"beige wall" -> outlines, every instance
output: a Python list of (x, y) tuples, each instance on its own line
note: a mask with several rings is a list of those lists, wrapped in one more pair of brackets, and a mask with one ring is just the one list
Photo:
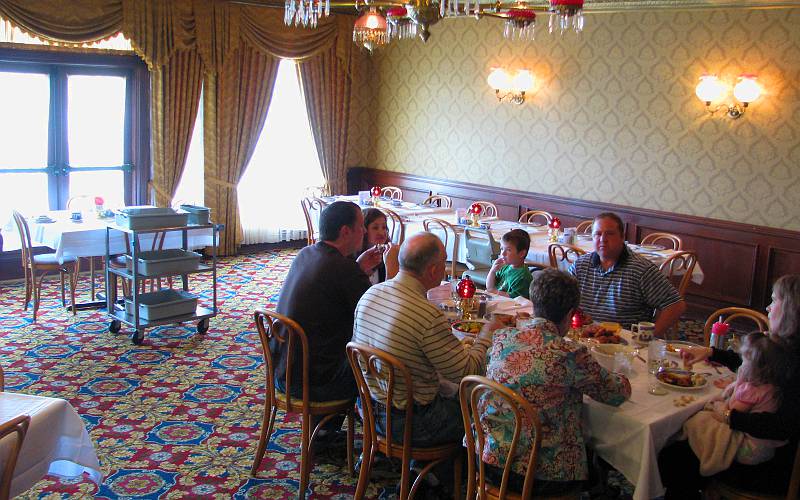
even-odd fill
[[(800, 9), (751, 10), (729, 9), (680, 11), (674, 10), (590, 14), (583, 35), (551, 36), (541, 28), (534, 43), (512, 43), (502, 38), (502, 24), (496, 20), (448, 19), (434, 26), (429, 42), (404, 41), (375, 53), (372, 89), (361, 89), (375, 99), (373, 119), (360, 127), (372, 137), (360, 164), (382, 169), (741, 222), (800, 230)], [(756, 73), (766, 92), (739, 121), (707, 114), (693, 92), (699, 76), (710, 71), (732, 81), (742, 72)], [(497, 101), (485, 80), (493, 66), (532, 69), (539, 87), (522, 106)], [(546, 26), (546, 16), (541, 16), (540, 27)]]

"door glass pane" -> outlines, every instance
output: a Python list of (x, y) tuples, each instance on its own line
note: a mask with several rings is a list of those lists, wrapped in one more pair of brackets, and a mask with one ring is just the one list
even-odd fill
[[(0, 108), (2, 115), (0, 122), (0, 168), (45, 168), (48, 163), (48, 130), (49, 108), (49, 76), (45, 74), (0, 72)], [(48, 201), (46, 188), (42, 193), (43, 201)], [(8, 188), (4, 185), (0, 190), (4, 192)]]
[(94, 198), (98, 196), (103, 198), (105, 208), (115, 208), (124, 206), (124, 173), (120, 170), (104, 170), (95, 172), (87, 171), (71, 172), (69, 176), (69, 199), (80, 196), (85, 196), (89, 198), (89, 203), (93, 208)]
[(68, 80), (68, 131), (69, 165), (75, 167), (106, 166), (118, 166), (124, 164), (124, 132), (126, 79), (124, 77), (88, 75), (69, 75)]

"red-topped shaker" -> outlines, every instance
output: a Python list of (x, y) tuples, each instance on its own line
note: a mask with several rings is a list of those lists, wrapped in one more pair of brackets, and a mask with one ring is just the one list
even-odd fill
[(725, 349), (726, 342), (726, 338), (729, 330), (729, 325), (723, 322), (722, 316), (721, 316), (716, 323), (712, 324), (710, 340), (710, 346), (714, 347), (718, 349)]
[(469, 299), (473, 297), (476, 291), (476, 287), (475, 283), (471, 280), (469, 276), (466, 276), (457, 283), (456, 291), (460, 297), (465, 299)]

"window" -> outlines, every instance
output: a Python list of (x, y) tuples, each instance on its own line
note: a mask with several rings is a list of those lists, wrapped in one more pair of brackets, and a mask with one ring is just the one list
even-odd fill
[(296, 65), (292, 60), (283, 59), (280, 64), (268, 114), (253, 155), (238, 186), (238, 194), (240, 214), (244, 232), (243, 244), (266, 243), (305, 238), (306, 228), (299, 200), (310, 190), (325, 185), (301, 90)]
[(203, 95), (201, 91), (200, 99), (200, 103), (190, 142), (184, 169), (173, 199), (173, 206), (180, 204), (191, 204), (200, 206), (204, 206), (204, 156), (203, 133)]

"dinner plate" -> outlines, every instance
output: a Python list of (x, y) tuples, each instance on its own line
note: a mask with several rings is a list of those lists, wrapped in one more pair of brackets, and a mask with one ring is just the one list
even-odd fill
[(666, 369), (668, 370), (660, 371), (656, 376), (656, 381), (660, 384), (668, 388), (680, 390), (695, 391), (704, 389), (708, 384), (708, 379), (704, 375), (702, 378), (703, 381), (702, 384), (690, 386), (683, 386), (672, 383), (665, 381), (660, 378), (663, 373), (673, 371), (671, 372), (684, 374), (693, 372), (687, 372), (683, 370), (671, 369)]
[(696, 347), (699, 345), (688, 341), (666, 341), (666, 353), (675, 356), (680, 357), (679, 351), (681, 348), (692, 347)]
[(44, 224), (53, 223), (56, 221), (51, 218), (47, 216), (39, 216), (34, 219), (34, 222), (41, 224)]

